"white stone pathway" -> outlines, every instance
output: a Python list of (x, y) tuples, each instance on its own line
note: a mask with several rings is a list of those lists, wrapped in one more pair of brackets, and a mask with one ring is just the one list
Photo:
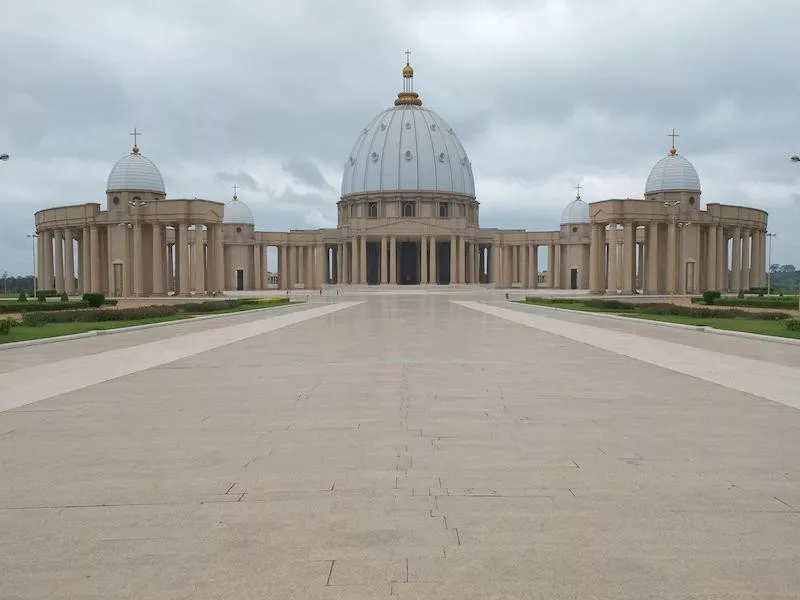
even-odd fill
[(603, 328), (541, 316), (470, 301), (452, 301), (458, 305), (576, 341), (723, 386), (800, 409), (800, 369), (736, 356)]
[(0, 412), (20, 407), (42, 400), (152, 368), (311, 319), (329, 314), (361, 304), (361, 302), (343, 302), (291, 313), (267, 317), (260, 320), (199, 332), (84, 356), (24, 368), (0, 374)]

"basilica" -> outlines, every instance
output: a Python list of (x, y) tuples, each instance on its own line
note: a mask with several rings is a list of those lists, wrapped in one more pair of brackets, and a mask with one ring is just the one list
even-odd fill
[[(43, 209), (35, 213), (39, 288), (74, 294), (79, 291), (97, 291), (116, 297), (218, 294), (227, 290), (318, 289), (333, 285), (482, 285), (501, 288), (546, 288), (583, 289), (598, 294), (691, 294), (707, 290), (736, 291), (765, 285), (765, 238), (768, 213), (755, 208), (702, 202), (699, 176), (692, 164), (673, 147), (655, 163), (645, 181), (643, 199), (610, 199), (587, 203), (578, 196), (564, 208), (559, 228), (551, 231), (481, 228), (471, 162), (455, 131), (439, 115), (426, 107), (414, 86), (414, 71), (408, 61), (402, 71), (403, 88), (392, 105), (375, 116), (359, 133), (344, 165), (336, 228), (279, 232), (257, 231), (251, 210), (236, 194), (226, 203), (200, 199), (168, 198), (159, 168), (141, 152), (137, 144), (113, 166), (107, 181), (105, 206), (95, 202)], [(278, 254), (275, 269), (268, 269), (267, 256)]]

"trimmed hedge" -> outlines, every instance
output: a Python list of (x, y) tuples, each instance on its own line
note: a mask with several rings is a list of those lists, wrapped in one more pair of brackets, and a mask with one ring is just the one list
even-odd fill
[[(738, 298), (727, 297), (715, 299), (713, 304), (719, 306), (743, 307), (754, 308), (777, 309), (794, 309), (797, 303), (797, 297), (786, 296), (774, 298), (766, 297), (747, 297), (742, 299)], [(695, 304), (699, 304), (704, 302), (704, 298), (694, 297), (690, 300)]]
[(10, 333), (11, 325), (11, 319), (0, 319), (0, 335), (6, 335)]
[(22, 324), (30, 326), (52, 323), (117, 321), (124, 320), (136, 320), (170, 316), (175, 314), (179, 311), (175, 306), (165, 305), (154, 305), (152, 306), (131, 308), (127, 309), (101, 309), (79, 310), (67, 310), (47, 312), (30, 312), (22, 315)]
[(714, 290), (708, 290), (703, 293), (702, 297), (706, 305), (711, 305), (715, 304), (717, 300), (721, 298), (721, 292)]
[(89, 307), (89, 303), (82, 301), (56, 302), (40, 302), (36, 303), (13, 301), (15, 302), (0, 303), (0, 314), (9, 313), (44, 312), (69, 310)]
[[(245, 306), (264, 306), (265, 302), (255, 299), (234, 299), (219, 301), (208, 301), (167, 305), (155, 305), (140, 307), (114, 310), (106, 309), (35, 311), (23, 313), (22, 324), (31, 326), (52, 323), (81, 322), (94, 322), (128, 320), (136, 320), (171, 316), (180, 313), (192, 314), (203, 313), (210, 313)], [(274, 300), (271, 304), (288, 304), (290, 299), (281, 297)], [(82, 305), (89, 305), (82, 301)], [(62, 306), (60, 303), (53, 306)]]
[(668, 303), (634, 303), (611, 299), (552, 299), (548, 301), (536, 298), (528, 298), (527, 300), (533, 303), (546, 304), (581, 304), (587, 307), (608, 310), (621, 310), (654, 315), (667, 315), (700, 318), (730, 318), (734, 317), (764, 320), (784, 320), (792, 318), (790, 314), (779, 312), (752, 312), (736, 309), (723, 309), (705, 308), (685, 306)]
[(795, 332), (800, 332), (800, 319), (796, 319), (786, 319), (785, 324), (787, 330)]

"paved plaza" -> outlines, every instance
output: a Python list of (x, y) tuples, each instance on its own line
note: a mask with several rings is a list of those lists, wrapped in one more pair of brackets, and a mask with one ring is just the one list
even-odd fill
[(0, 351), (0, 599), (60, 599), (398, 599), (800, 598), (800, 347), (555, 311), (506, 302), (499, 292), (472, 293), (346, 293), (311, 297), (308, 305)]

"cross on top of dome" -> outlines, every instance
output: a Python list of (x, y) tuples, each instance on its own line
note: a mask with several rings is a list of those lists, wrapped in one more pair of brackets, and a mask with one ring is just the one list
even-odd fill
[(418, 93), (413, 90), (413, 80), (414, 72), (413, 68), (410, 64), (410, 50), (406, 50), (406, 64), (403, 69), (403, 91), (399, 93), (397, 98), (394, 102), (395, 106), (410, 105), (417, 106), (421, 106), (422, 102)]

